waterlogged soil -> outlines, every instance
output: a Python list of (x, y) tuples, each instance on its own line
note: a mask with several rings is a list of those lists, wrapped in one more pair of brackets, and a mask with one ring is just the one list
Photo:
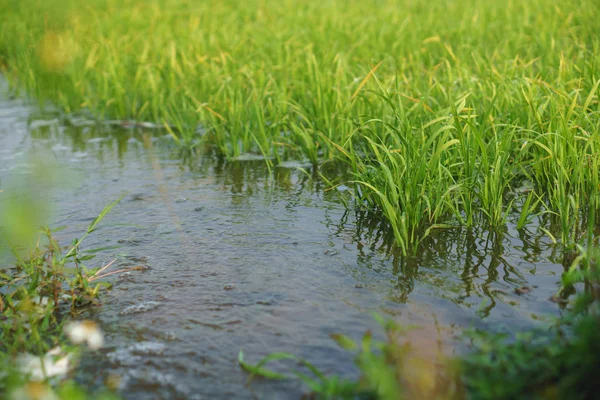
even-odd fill
[[(56, 235), (66, 243), (81, 236), (92, 219), (110, 201), (126, 195), (86, 241), (82, 249), (105, 248), (87, 266), (96, 267), (117, 259), (111, 270), (140, 266), (144, 269), (106, 277), (114, 287), (101, 296), (101, 306), (88, 309), (82, 317), (97, 319), (107, 335), (107, 346), (97, 353), (85, 355), (76, 378), (89, 386), (101, 386), (107, 379), (118, 385), (120, 393), (128, 399), (191, 398), (299, 398), (304, 389), (293, 381), (275, 382), (258, 379), (246, 386), (248, 375), (239, 369), (236, 356), (243, 349), (247, 361), (254, 362), (272, 351), (290, 352), (307, 359), (326, 372), (355, 377), (352, 355), (338, 348), (328, 335), (341, 332), (358, 339), (367, 329), (380, 334), (371, 313), (422, 326), (412, 337), (452, 355), (466, 349), (459, 333), (470, 327), (514, 332), (546, 324), (561, 311), (559, 305), (550, 299), (556, 292), (563, 268), (561, 254), (543, 232), (534, 227), (518, 232), (512, 224), (502, 232), (456, 229), (436, 233), (416, 258), (402, 258), (388, 243), (389, 238), (376, 223), (344, 207), (342, 199), (352, 204), (347, 188), (329, 190), (302, 161), (290, 162), (268, 174), (264, 162), (250, 155), (233, 162), (181, 153), (165, 133), (150, 126), (103, 126), (84, 119), (56, 119), (43, 115), (19, 101), (3, 99), (0, 106), (0, 199), (18, 195), (19, 189), (35, 182), (33, 192), (38, 203), (48, 207), (50, 225), (67, 227)], [(307, 174), (294, 167), (303, 166)]]

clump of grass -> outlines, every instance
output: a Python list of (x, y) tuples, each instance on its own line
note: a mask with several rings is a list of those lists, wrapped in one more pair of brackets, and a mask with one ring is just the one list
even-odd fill
[[(81, 327), (64, 325), (87, 306), (96, 303), (101, 288), (109, 286), (104, 282), (96, 281), (112, 272), (105, 272), (112, 262), (101, 268), (88, 268), (84, 265), (94, 257), (93, 251), (83, 254), (80, 249), (83, 240), (96, 229), (98, 224), (121, 199), (106, 206), (90, 224), (82, 237), (65, 248), (55, 240), (51, 229), (44, 227), (37, 243), (25, 257), (20, 249), (15, 249), (16, 266), (0, 271), (0, 365), (0, 392), (12, 399), (31, 398), (62, 398), (67, 399), (88, 398), (90, 394), (70, 382), (64, 382), (60, 379), (68, 372), (75, 359), (77, 351), (66, 339), (68, 335), (75, 344), (87, 340), (90, 348), (94, 349), (102, 345), (102, 337), (96, 325), (90, 321), (83, 323)], [(115, 398), (109, 394), (98, 397), (104, 399)], [(53, 389), (49, 382), (58, 387)], [(11, 232), (2, 232), (8, 236)]]
[(88, 269), (84, 263), (94, 258), (94, 254), (81, 254), (80, 245), (87, 236), (94, 231), (99, 223), (120, 199), (106, 206), (90, 224), (82, 237), (73, 241), (66, 251), (53, 237), (53, 230), (43, 227), (41, 238), (28, 256), (23, 257), (18, 250), (14, 252), (17, 259), (15, 266), (7, 270), (0, 275), (2, 291), (0, 295), (0, 305), (2, 309), (1, 334), (3, 350), (13, 354), (20, 351), (47, 352), (54, 344), (52, 340), (62, 328), (62, 316), (75, 313), (81, 306), (95, 301), (101, 288), (107, 285), (103, 282), (93, 283), (99, 276), (100, 268)]
[[(405, 254), (416, 253), (420, 242), (437, 226), (472, 226), (476, 223), (495, 229), (506, 226), (515, 200), (520, 200), (518, 228), (523, 228), (538, 205), (557, 217), (561, 243), (569, 250), (594, 228), (586, 229), (587, 216), (597, 215), (598, 167), (597, 148), (599, 144), (600, 120), (597, 106), (599, 81), (595, 81), (589, 93), (583, 99), (577, 91), (566, 99), (545, 97), (545, 105), (553, 104), (556, 112), (545, 117), (557, 121), (555, 126), (543, 126), (548, 133), (539, 130), (540, 117), (532, 119), (535, 126), (525, 127), (519, 122), (531, 117), (524, 113), (515, 113), (511, 122), (496, 123), (492, 117), (499, 101), (496, 94), (478, 110), (468, 105), (472, 96), (463, 97), (430, 119), (416, 123), (409, 117), (399, 91), (391, 92), (380, 85), (380, 94), (391, 110), (386, 118), (371, 119), (361, 124), (339, 150), (356, 176), (356, 183), (360, 189), (358, 197), (368, 208), (381, 213), (391, 224), (398, 244)], [(533, 181), (534, 185), (524, 201), (507, 195), (524, 181)], [(589, 110), (592, 103), (596, 104), (595, 111)], [(532, 100), (524, 94), (529, 105)]]

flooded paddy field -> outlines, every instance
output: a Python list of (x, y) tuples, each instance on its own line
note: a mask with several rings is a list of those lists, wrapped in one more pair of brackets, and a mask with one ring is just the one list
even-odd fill
[(350, 194), (343, 190), (330, 190), (307, 165), (304, 173), (294, 168), (274, 167), (271, 176), (262, 160), (225, 161), (212, 157), (186, 157), (163, 130), (108, 127), (80, 119), (68, 120), (39, 115), (20, 101), (3, 98), (0, 102), (0, 177), (5, 196), (32, 176), (37, 162), (42, 159), (55, 180), (36, 195), (52, 208), (50, 226), (67, 226), (55, 236), (65, 242), (81, 235), (98, 212), (111, 200), (126, 195), (84, 245), (88, 248), (105, 247), (91, 263), (105, 264), (116, 258), (116, 267), (142, 266), (142, 270), (116, 274), (105, 279), (114, 286), (100, 296), (101, 306), (87, 309), (83, 315), (100, 323), (107, 336), (107, 345), (100, 352), (84, 356), (77, 380), (90, 386), (100, 386), (108, 379), (118, 377), (119, 394), (132, 399), (181, 398), (299, 398), (304, 390), (298, 383), (256, 380), (246, 387), (247, 374), (240, 369), (236, 357), (242, 348), (247, 360), (257, 360), (269, 352), (284, 351), (306, 358), (324, 371), (352, 378), (357, 374), (350, 355), (339, 348), (328, 335), (341, 332), (356, 338), (371, 328), (376, 336), (379, 329), (371, 314), (375, 312), (404, 324), (421, 325), (415, 337), (452, 355), (466, 349), (460, 333), (469, 328), (514, 332), (545, 324), (560, 313), (559, 305), (549, 299), (556, 293), (564, 269), (561, 253), (545, 235), (532, 229), (519, 231), (509, 223), (507, 229), (492, 232), (475, 229), (440, 230), (429, 237), (417, 257), (402, 257), (378, 223), (343, 205), (342, 196), (352, 205)]

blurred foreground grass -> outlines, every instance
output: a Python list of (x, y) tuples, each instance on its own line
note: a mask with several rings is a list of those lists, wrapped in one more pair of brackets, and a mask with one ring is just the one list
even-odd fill
[[(275, 353), (268, 355), (255, 364), (247, 363), (240, 351), (239, 360), (240, 366), (249, 373), (248, 383), (255, 377), (271, 379), (296, 379), (302, 381), (311, 393), (309, 398), (328, 399), (374, 399), (389, 400), (410, 399), (455, 400), (468, 399), (486, 400), (541, 399), (547, 400), (570, 399), (597, 399), (600, 383), (596, 378), (600, 372), (600, 252), (595, 248), (580, 255), (563, 278), (561, 290), (571, 290), (574, 285), (581, 291), (572, 300), (565, 313), (550, 326), (512, 335), (504, 335), (481, 331), (471, 331), (467, 336), (470, 340), (470, 353), (451, 358), (434, 342), (407, 336), (411, 328), (375, 316), (384, 332), (384, 339), (376, 340), (370, 331), (358, 340), (339, 334), (330, 335), (341, 347), (355, 354), (354, 362), (361, 374), (357, 380), (346, 380), (319, 370), (308, 361), (287, 353)], [(286, 371), (270, 369), (269, 363), (283, 360), (294, 361)]]
[(93, 248), (86, 254), (81, 251), (82, 241), (97, 228), (98, 224), (119, 200), (107, 205), (91, 223), (79, 239), (75, 239), (69, 247), (57, 242), (53, 234), (60, 229), (38, 228), (46, 213), (38, 193), (46, 182), (47, 174), (38, 169), (35, 173), (21, 175), (20, 188), (9, 187), (0, 193), (0, 241), (10, 244), (15, 260), (14, 265), (0, 265), (0, 398), (11, 400), (73, 400), (95, 398), (99, 400), (114, 400), (115, 396), (106, 391), (93, 395), (69, 379), (76, 368), (81, 349), (74, 345), (86, 343), (91, 350), (96, 350), (104, 346), (104, 337), (98, 325), (92, 321), (75, 321), (82, 309), (97, 302), (100, 290), (109, 286), (106, 282), (96, 282), (113, 272), (106, 271), (112, 263), (96, 268), (89, 268), (85, 265), (96, 256)]

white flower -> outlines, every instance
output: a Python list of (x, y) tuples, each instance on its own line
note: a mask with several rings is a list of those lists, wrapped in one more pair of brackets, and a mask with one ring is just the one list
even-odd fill
[(41, 381), (46, 378), (55, 377), (61, 377), (67, 374), (71, 367), (70, 359), (68, 355), (62, 356), (60, 348), (56, 348), (51, 350), (43, 356), (37, 356), (27, 353), (19, 355), (16, 360), (18, 368), (21, 372), (30, 376), (31, 380), (36, 381)]
[(34, 303), (39, 305), (43, 307), (47, 306), (50, 303), (52, 303), (52, 300), (49, 298), (45, 296), (39, 297), (40, 296), (36, 296), (31, 299)]
[(73, 343), (78, 344), (86, 342), (89, 348), (93, 350), (96, 350), (104, 346), (104, 335), (96, 323), (92, 321), (78, 321), (76, 322), (71, 322), (65, 326), (65, 333)]
[(10, 393), (10, 400), (59, 400), (56, 394), (52, 390), (49, 386), (39, 382), (29, 382), (24, 385), (18, 388)]

